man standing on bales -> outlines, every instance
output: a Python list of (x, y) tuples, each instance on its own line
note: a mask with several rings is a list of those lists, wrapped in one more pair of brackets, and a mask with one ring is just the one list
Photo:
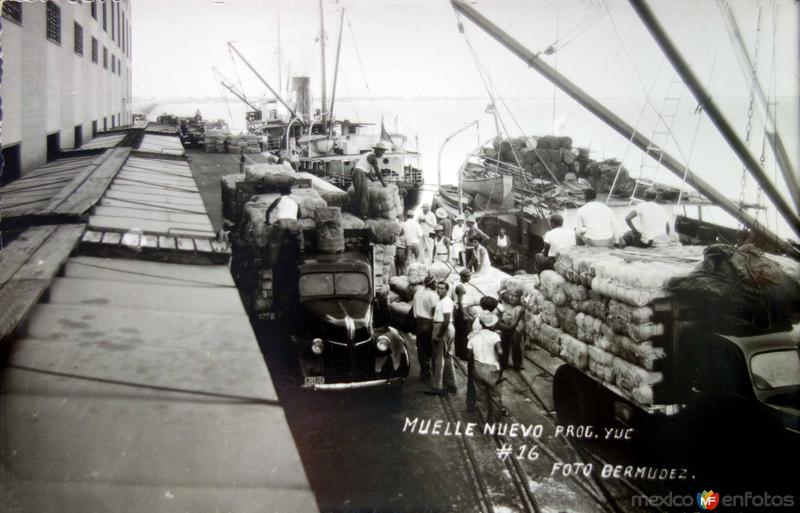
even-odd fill
[(373, 147), (373, 151), (362, 154), (354, 166), (351, 177), (354, 190), (354, 203), (353, 207), (354, 213), (363, 219), (367, 219), (369, 207), (369, 182), (373, 181), (376, 177), (383, 187), (387, 187), (380, 169), (380, 160), (383, 156), (390, 148), (390, 144), (384, 141), (380, 141)]

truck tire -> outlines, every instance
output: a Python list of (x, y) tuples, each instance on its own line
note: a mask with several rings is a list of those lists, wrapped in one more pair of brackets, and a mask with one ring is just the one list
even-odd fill
[(614, 424), (613, 405), (610, 392), (598, 382), (583, 373), (570, 364), (560, 365), (555, 374), (553, 381), (553, 397), (558, 421), (560, 425), (594, 425), (596, 430)]

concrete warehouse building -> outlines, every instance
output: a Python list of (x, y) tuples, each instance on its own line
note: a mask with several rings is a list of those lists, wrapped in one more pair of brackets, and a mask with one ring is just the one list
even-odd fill
[(2, 47), (3, 69), (0, 91), (3, 112), (1, 141), (5, 165), (2, 175), (2, 183), (8, 183), (54, 158), (61, 149), (78, 148), (98, 132), (131, 123), (131, 13), (130, 0), (69, 1), (64, 0), (32, 1), (5, 0), (2, 4), (2, 34), (0, 40)]

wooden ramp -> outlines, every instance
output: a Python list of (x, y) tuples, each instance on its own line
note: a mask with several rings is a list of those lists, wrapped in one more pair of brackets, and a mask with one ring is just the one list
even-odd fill
[(12, 511), (52, 511), (82, 513), (86, 511), (143, 512), (182, 512), (251, 511), (306, 512), (318, 510), (271, 379), (226, 266), (197, 266), (118, 259), (75, 257), (68, 259), (62, 276), (53, 280), (47, 301), (34, 306), (24, 335), (16, 340), (2, 377), (3, 399), (0, 403), (0, 420), (6, 431), (0, 441), (6, 494), (13, 499)]
[(99, 134), (94, 138), (86, 143), (82, 144), (79, 149), (83, 150), (98, 149), (106, 149), (115, 147), (124, 140), (128, 133), (121, 133)]
[(80, 221), (84, 220), (89, 211), (100, 199), (130, 153), (130, 148), (113, 148), (105, 151), (102, 155), (74, 157), (56, 160), (43, 166), (0, 189), (0, 194), (4, 223), (14, 220), (21, 223), (42, 224), (49, 224), (54, 220)]
[(186, 152), (178, 136), (176, 135), (171, 135), (151, 133), (147, 130), (139, 146), (136, 151), (156, 154), (180, 156), (186, 155)]

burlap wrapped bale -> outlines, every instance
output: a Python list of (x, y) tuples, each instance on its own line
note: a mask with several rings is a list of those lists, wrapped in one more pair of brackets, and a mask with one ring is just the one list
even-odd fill
[(302, 189), (296, 189), (298, 188), (292, 190), (291, 197), (293, 199), (298, 203), (301, 218), (316, 219), (315, 209), (328, 206), (316, 190), (310, 188)]
[(571, 299), (577, 301), (583, 301), (588, 299), (588, 290), (583, 286), (579, 284), (571, 283), (564, 283), (563, 289), (568, 299)]
[(430, 265), (428, 270), (428, 274), (434, 278), (437, 282), (446, 281), (452, 270), (450, 266), (449, 266), (443, 262), (435, 262)]
[(567, 334), (562, 334), (559, 339), (561, 346), (559, 355), (565, 360), (581, 370), (585, 370), (588, 368), (589, 358), (587, 345), (581, 341)]
[[(403, 204), (396, 184), (388, 184), (384, 187), (378, 182), (369, 182), (368, 187), (368, 217), (395, 220), (396, 220), (403, 211)], [(347, 190), (351, 210), (355, 213), (355, 192), (352, 185)]]
[(556, 307), (556, 312), (555, 314), (559, 321), (559, 327), (565, 332), (573, 336), (577, 336), (578, 328), (576, 321), (577, 312), (574, 310), (566, 306)]
[(316, 218), (317, 250), (326, 253), (336, 253), (344, 251), (345, 247), (344, 232), (341, 221), (341, 211), (339, 207), (318, 207), (316, 211)]
[(394, 244), (401, 231), (401, 225), (397, 220), (381, 219), (368, 219), (364, 225), (372, 231), (375, 242), (379, 244)]
[[(341, 221), (343, 229), (363, 229), (365, 226), (365, 222), (361, 219), (354, 215), (348, 212), (341, 212)], [(330, 207), (337, 206), (329, 204)]]
[(539, 327), (539, 336), (537, 340), (541, 346), (547, 350), (552, 354), (556, 355), (560, 354), (561, 346), (560, 338), (563, 333), (561, 330), (547, 324), (541, 324)]
[(616, 385), (624, 390), (631, 391), (643, 385), (652, 385), (660, 383), (663, 379), (663, 375), (661, 372), (649, 371), (643, 368), (628, 362), (616, 356), (613, 365)]
[(507, 277), (501, 281), (501, 288), (522, 296), (528, 296), (536, 292), (540, 284), (539, 276), (534, 274), (526, 275)]
[(245, 176), (241, 174), (230, 174), (221, 176), (221, 186), (222, 214), (224, 219), (227, 219), (234, 223), (238, 223), (241, 210), (240, 206), (236, 201), (236, 189), (237, 183), (245, 182)]
[(394, 276), (389, 279), (390, 290), (400, 296), (401, 300), (406, 301), (411, 301), (415, 290), (414, 287), (409, 284), (409, 279), (405, 276)]
[(551, 149), (556, 149), (556, 150), (560, 148), (562, 143), (561, 138), (557, 137), (550, 137), (549, 141), (549, 145)]
[(423, 283), (425, 279), (428, 275), (428, 264), (423, 263), (419, 262), (411, 263), (407, 268), (407, 275), (409, 284), (419, 284)]
[(594, 291), (591, 291), (588, 299), (584, 301), (576, 301), (576, 310), (600, 319), (606, 318), (609, 300)]
[(554, 271), (550, 270), (545, 270), (540, 275), (540, 289), (548, 300), (550, 300), (558, 306), (564, 305), (567, 301), (567, 297), (563, 289), (564, 285), (566, 282), (564, 278)]
[(295, 171), (287, 161), (281, 164), (268, 163), (250, 164), (246, 164), (244, 168), (246, 181), (251, 182), (261, 182), (268, 177), (281, 176), (286, 176), (291, 178), (295, 178)]

